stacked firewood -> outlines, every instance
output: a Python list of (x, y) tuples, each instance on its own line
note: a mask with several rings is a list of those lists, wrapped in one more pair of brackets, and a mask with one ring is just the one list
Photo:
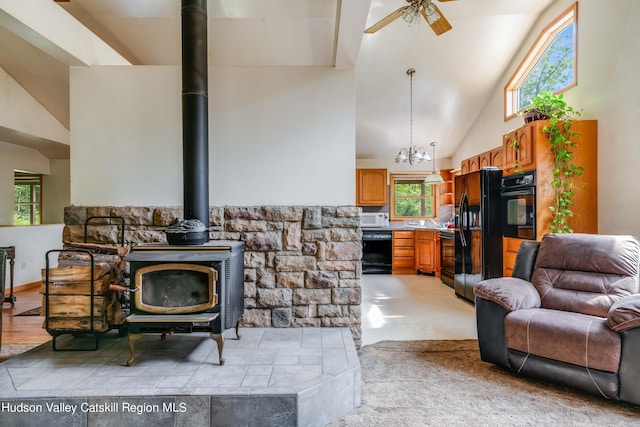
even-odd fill
[[(126, 319), (122, 307), (122, 293), (126, 288), (123, 281), (126, 271), (126, 264), (124, 257), (128, 251), (127, 247), (79, 243), (64, 245), (64, 251), (58, 253), (58, 267), (48, 269), (48, 311), (46, 294), (47, 269), (42, 270), (42, 286), (40, 292), (43, 296), (42, 315), (46, 317), (43, 327), (51, 330), (104, 332), (114, 325), (122, 325)], [(78, 252), (71, 249), (80, 249), (89, 250), (93, 256), (93, 282), (91, 274), (91, 256), (85, 252)], [(90, 310), (93, 301), (93, 316)]]

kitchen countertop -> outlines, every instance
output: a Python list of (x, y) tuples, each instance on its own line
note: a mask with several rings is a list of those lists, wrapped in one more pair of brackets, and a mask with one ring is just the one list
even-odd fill
[(362, 227), (362, 230), (373, 231), (385, 231), (389, 230), (394, 231), (401, 231), (405, 230), (409, 231), (422, 230), (428, 230), (449, 233), (454, 233), (455, 229), (451, 228), (440, 227), (420, 226), (409, 226), (403, 223), (399, 223), (391, 223), (386, 227)]

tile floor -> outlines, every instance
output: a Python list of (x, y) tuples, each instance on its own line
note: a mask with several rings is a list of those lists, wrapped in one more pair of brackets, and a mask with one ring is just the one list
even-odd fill
[[(360, 364), (349, 328), (242, 328), (240, 341), (230, 330), (224, 346), (225, 365), (219, 366), (216, 343), (205, 333), (174, 334), (161, 341), (158, 334), (144, 335), (135, 345), (136, 358), (132, 366), (122, 366), (129, 356), (127, 340), (115, 334), (104, 334), (96, 351), (54, 351), (49, 343), (0, 364), (0, 425), (108, 426), (137, 425), (173, 426), (178, 425), (246, 425), (277, 426), (288, 425), (321, 426), (338, 418), (360, 406)], [(91, 337), (64, 335), (59, 338), (59, 349), (70, 343), (77, 349)], [(109, 417), (99, 418), (106, 411)]]
[[(102, 339), (97, 352), (53, 352), (50, 343), (0, 365), (0, 401), (42, 403), (44, 399), (73, 406), (86, 404), (118, 409), (107, 417), (98, 412), (89, 412), (80, 417), (70, 413), (58, 414), (54, 425), (76, 426), (98, 425), (121, 426), (141, 422), (140, 414), (124, 408), (144, 408), (144, 404), (162, 409), (145, 415), (144, 422), (156, 425), (218, 425), (227, 423), (249, 425), (255, 422), (256, 407), (262, 412), (261, 425), (322, 425), (360, 405), (360, 367), (349, 329), (326, 328), (280, 329), (243, 328), (241, 341), (227, 336), (224, 351), (226, 365), (217, 367), (217, 345), (205, 335), (187, 334), (171, 336), (164, 342), (151, 333), (136, 343), (136, 359), (132, 367), (120, 366), (128, 357), (127, 341), (114, 334)], [(364, 275), (362, 279), (362, 345), (388, 340), (465, 339), (477, 337), (473, 304), (456, 297), (453, 290), (434, 277), (423, 275)], [(36, 424), (50, 424), (52, 413), (45, 408), (43, 412), (29, 414), (29, 421)], [(0, 421), (21, 422), (21, 413), (0, 412)], [(326, 408), (338, 408), (330, 415)], [(176, 409), (187, 408), (186, 414)]]

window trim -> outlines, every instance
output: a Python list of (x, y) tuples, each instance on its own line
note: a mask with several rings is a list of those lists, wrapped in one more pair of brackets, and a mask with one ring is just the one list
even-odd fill
[[(38, 225), (43, 224), (43, 175), (16, 170), (14, 173), (14, 189), (16, 185), (24, 185), (24, 183), (19, 182), (21, 177), (27, 180), (37, 181), (37, 184), (33, 183), (30, 184), (33, 190), (34, 185), (38, 185), (40, 190), (38, 200), (33, 200), (33, 196), (34, 192), (32, 190), (32, 201), (28, 204), (32, 206), (31, 212), (30, 223), (29, 225)], [(33, 207), (38, 207), (39, 215), (38, 222), (34, 222), (35, 217), (34, 215), (36, 211)], [(15, 213), (16, 204), (14, 200), (14, 215)]]
[(398, 178), (402, 179), (411, 178), (416, 178), (424, 180), (429, 173), (428, 171), (424, 173), (389, 173), (390, 200), (389, 211), (391, 221), (399, 221), (407, 219), (414, 219), (418, 220), (425, 219), (423, 220), (438, 218), (439, 202), (439, 195), (438, 186), (431, 184), (432, 192), (431, 198), (433, 199), (433, 216), (427, 217), (413, 217), (395, 216), (395, 204), (396, 198), (394, 188), (394, 179)]
[(577, 44), (578, 26), (578, 2), (576, 2), (563, 12), (541, 31), (537, 38), (514, 73), (505, 86), (504, 91), (504, 120), (505, 122), (515, 117), (519, 113), (515, 109), (516, 98), (515, 94), (532, 69), (557, 35), (569, 25), (574, 23), (574, 37), (573, 41), (574, 55), (574, 67), (573, 82), (559, 90), (555, 91), (556, 94), (564, 92), (577, 85), (578, 75), (578, 48)]

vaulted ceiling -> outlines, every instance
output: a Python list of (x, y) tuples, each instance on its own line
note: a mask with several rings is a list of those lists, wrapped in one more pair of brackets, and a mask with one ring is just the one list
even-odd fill
[[(408, 68), (415, 68), (413, 87), (413, 142), (424, 145), (438, 140), (438, 155), (446, 158), (452, 154), (493, 92), (506, 66), (540, 14), (553, 0), (460, 0), (435, 3), (454, 28), (438, 37), (423, 20), (417, 28), (411, 28), (400, 18), (373, 34), (363, 34), (365, 29), (407, 3), (403, 0), (208, 0), (208, 33), (209, 61), (211, 66), (319, 66), (356, 67), (356, 154), (358, 158), (392, 158), (401, 147), (408, 145), (410, 117)], [(16, 17), (14, 0), (0, 0), (0, 66), (63, 125), (69, 129), (69, 66), (102, 64), (99, 54), (87, 55), (85, 50), (110, 49), (133, 65), (176, 65), (180, 63), (180, 2), (176, 0), (30, 0), (33, 16), (43, 18), (34, 22)], [(57, 39), (48, 33), (47, 25), (88, 28), (101, 42), (85, 36), (73, 40)]]

